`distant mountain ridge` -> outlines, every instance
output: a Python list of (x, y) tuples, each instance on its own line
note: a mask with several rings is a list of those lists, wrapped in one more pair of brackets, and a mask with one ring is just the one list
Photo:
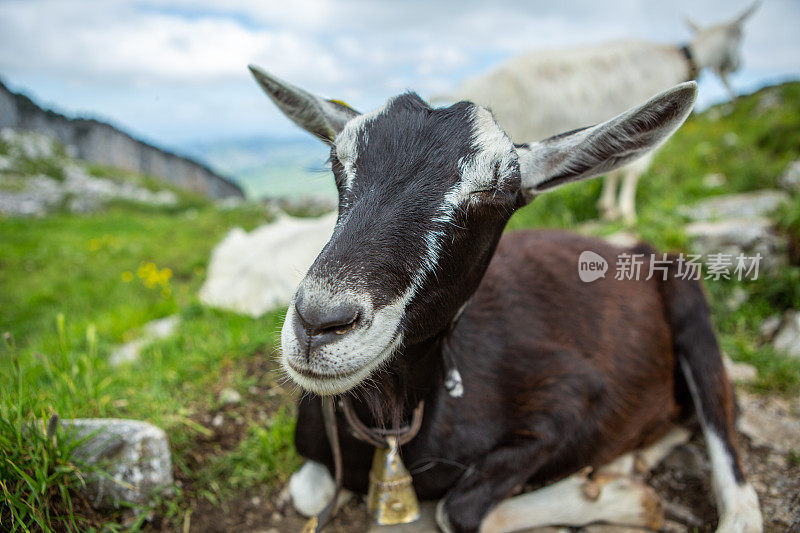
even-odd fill
[(310, 135), (306, 137), (294, 137), (290, 138), (265, 136), (225, 139), (187, 144), (182, 148), (188, 155), (201, 159), (211, 167), (232, 177), (242, 186), (249, 198), (296, 198), (309, 197), (325, 200), (335, 200), (338, 194), (327, 161), (330, 152), (328, 147)]
[(202, 194), (211, 198), (243, 197), (244, 193), (239, 185), (195, 161), (164, 150), (137, 139), (109, 124), (94, 119), (70, 118), (51, 110), (42, 108), (25, 95), (13, 92), (0, 81), (0, 128), (7, 127), (15, 129), (33, 131), (47, 135), (75, 149), (78, 158), (142, 174), (155, 175), (180, 188)]

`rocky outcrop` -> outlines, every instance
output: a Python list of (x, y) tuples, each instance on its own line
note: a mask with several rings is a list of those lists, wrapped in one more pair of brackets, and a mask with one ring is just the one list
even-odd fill
[(72, 149), (78, 158), (138, 173), (157, 176), (183, 189), (199, 193), (211, 198), (243, 197), (243, 192), (239, 186), (197, 162), (163, 150), (136, 139), (112, 126), (96, 120), (82, 119), (72, 119), (50, 110), (43, 109), (24, 95), (13, 93), (0, 82), (0, 128), (4, 127), (38, 132), (56, 139)]

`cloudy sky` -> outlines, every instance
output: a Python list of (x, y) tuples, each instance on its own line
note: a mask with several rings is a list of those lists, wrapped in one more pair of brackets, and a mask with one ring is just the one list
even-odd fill
[[(145, 139), (175, 148), (192, 141), (267, 135), (292, 136), (298, 132), (268, 104), (248, 75), (246, 64), (256, 63), (278, 75), (325, 96), (339, 98), (364, 111), (379, 105), (386, 97), (410, 87), (427, 96), (456, 86), (458, 82), (522, 51), (588, 44), (629, 37), (676, 43), (686, 42), (691, 34), (682, 20), (684, 14), (703, 26), (732, 19), (749, 5), (749, 0), (674, 0), (666, 3), (649, 0), (454, 1), (300, 0), (150, 0), (0, 0), (0, 76), (10, 87), (71, 115), (88, 115), (106, 119)], [(800, 0), (766, 0), (746, 26), (743, 51), (744, 68), (732, 78), (735, 89), (745, 92), (777, 80), (800, 78)], [(708, 73), (701, 80), (701, 106), (725, 97), (721, 84)]]

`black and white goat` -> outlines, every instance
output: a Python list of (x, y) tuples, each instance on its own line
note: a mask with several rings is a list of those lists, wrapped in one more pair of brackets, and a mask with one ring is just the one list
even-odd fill
[[(311, 393), (300, 400), (295, 445), (311, 469), (333, 468), (318, 395), (348, 395), (358, 416), (373, 426), (398, 424), (424, 399), (425, 410), (420, 431), (401, 451), (421, 499), (439, 499), (439, 526), (446, 531), (478, 531), (488, 513), (525, 484), (547, 485), (589, 466), (600, 467), (623, 454), (656, 441), (690, 410), (697, 411), (708, 445), (720, 518), (718, 531), (761, 531), (762, 523), (756, 492), (745, 480), (735, 442), (733, 400), (701, 285), (669, 275), (665, 280), (616, 280), (612, 275), (588, 284), (578, 280), (578, 255), (592, 249), (611, 263), (622, 250), (601, 241), (559, 231), (524, 231), (502, 234), (512, 212), (556, 186), (601, 174), (629, 162), (660, 144), (685, 121), (696, 98), (696, 84), (683, 83), (603, 124), (558, 135), (531, 145), (514, 145), (485, 108), (465, 101), (435, 110), (414, 93), (398, 95), (372, 114), (361, 114), (337, 102), (317, 97), (252, 67), (259, 84), (289, 118), (330, 145), (333, 174), (339, 191), (339, 215), (333, 234), (295, 293), (283, 325), (281, 364), (295, 382)], [(365, 493), (372, 455), (370, 446), (341, 431), (345, 488)], [(463, 396), (454, 398), (443, 385), (442, 357), (455, 361), (463, 380)]]

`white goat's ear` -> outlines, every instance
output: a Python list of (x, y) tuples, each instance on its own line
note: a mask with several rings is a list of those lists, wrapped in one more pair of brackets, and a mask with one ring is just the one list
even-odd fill
[(261, 87), (283, 113), (298, 125), (324, 141), (331, 143), (347, 122), (360, 113), (340, 101), (323, 99), (265, 72), (254, 65), (250, 65), (249, 69)]
[(683, 20), (684, 22), (689, 28), (693, 33), (697, 33), (701, 31), (703, 29), (688, 17), (684, 15)]
[(761, 0), (757, 0), (734, 21), (731, 25), (741, 25), (759, 8), (761, 4)]
[(697, 83), (690, 81), (676, 86), (655, 96), (646, 102), (602, 124), (557, 135), (529, 146), (517, 146), (523, 193), (530, 199), (543, 192), (564, 184), (600, 175), (629, 163), (660, 145), (681, 126), (692, 110), (697, 94)]

